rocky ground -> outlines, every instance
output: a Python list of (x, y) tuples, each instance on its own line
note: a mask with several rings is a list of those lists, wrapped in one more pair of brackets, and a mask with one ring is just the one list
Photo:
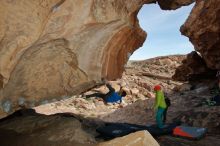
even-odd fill
[[(165, 136), (156, 138), (160, 145), (166, 146), (168, 145), (172, 146), (181, 145), (179, 146), (198, 145), (203, 146), (216, 145), (220, 144), (220, 107), (211, 107), (203, 104), (203, 101), (213, 96), (211, 90), (215, 85), (215, 81), (208, 81), (180, 82), (174, 81), (170, 78), (174, 73), (177, 67), (181, 65), (181, 63), (185, 56), (179, 56), (169, 56), (150, 59), (143, 61), (133, 61), (128, 63), (125, 71), (121, 79), (111, 82), (112, 86), (118, 91), (121, 87), (127, 94), (127, 96), (123, 98), (123, 102), (120, 104), (105, 104), (101, 98), (94, 97), (86, 98), (90, 95), (96, 93), (105, 93), (109, 90), (104, 86), (98, 87), (79, 95), (74, 96), (68, 99), (35, 107), (34, 110), (23, 110), (7, 118), (0, 121), (0, 132), (1, 139), (6, 139), (1, 142), (5, 145), (14, 145), (15, 141), (19, 139), (19, 143), (16, 145), (28, 145), (32, 142), (32, 145), (53, 145), (57, 144), (58, 145), (94, 145), (103, 140), (94, 138), (97, 136), (95, 128), (101, 125), (105, 122), (124, 122), (144, 125), (154, 123), (155, 115), (152, 108), (154, 100), (153, 86), (157, 84), (161, 85), (165, 93), (171, 100), (172, 105), (168, 111), (168, 122), (170, 122), (179, 120), (188, 125), (208, 128), (208, 135), (203, 139), (199, 141), (192, 141), (170, 136)], [(16, 139), (13, 142), (6, 140), (8, 137)]]
[(156, 84), (160, 84), (163, 88), (165, 93), (171, 93), (178, 86), (182, 85), (183, 83), (171, 80), (172, 75), (174, 74), (175, 70), (181, 63), (185, 56), (171, 56), (167, 57), (160, 57), (144, 61), (136, 62), (129, 62), (126, 67), (126, 70), (121, 78), (116, 81), (111, 81), (110, 83), (117, 92), (122, 87), (123, 90), (126, 91), (127, 95), (123, 100), (122, 104), (105, 104), (101, 98), (93, 97), (85, 98), (95, 93), (107, 93), (108, 91), (107, 87), (104, 85), (93, 89), (83, 94), (74, 96), (70, 98), (50, 104), (39, 106), (35, 108), (37, 112), (45, 114), (51, 114), (63, 112), (68, 112), (78, 114), (89, 117), (98, 117), (107, 114), (111, 113), (116, 110), (127, 106), (137, 101), (138, 100), (142, 101), (147, 99), (154, 98), (153, 88)]

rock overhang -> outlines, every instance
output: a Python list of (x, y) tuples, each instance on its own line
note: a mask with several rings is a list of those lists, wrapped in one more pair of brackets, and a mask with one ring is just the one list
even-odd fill
[[(141, 29), (138, 23), (137, 14), (142, 5), (150, 3), (158, 3), (162, 9), (169, 10), (174, 10), (182, 6), (188, 5), (194, 2), (194, 0), (170, 0), (166, 1), (158, 0), (114, 0), (110, 1), (102, 0), (79, 1), (57, 0), (47, 0), (31, 2), (27, 0), (19, 1), (9, 1), (3, 0), (1, 6), (0, 25), (0, 42), (1, 46), (0, 51), (0, 85), (1, 115), (6, 115), (20, 108), (19, 99), (25, 99), (21, 101), (26, 101), (25, 106), (29, 106), (41, 104), (45, 101), (52, 101), (56, 99), (61, 99), (84, 91), (99, 83), (101, 78), (115, 79), (121, 76), (125, 64), (132, 53), (142, 45), (146, 37), (146, 33)], [(215, 19), (218, 15), (217, 0), (208, 1), (198, 1), (195, 9), (190, 15), (186, 23), (190, 24), (189, 22), (197, 17), (197, 13), (207, 7), (211, 7), (212, 2), (216, 4), (212, 13)], [(218, 33), (218, 28), (219, 21), (212, 20), (213, 23), (209, 23), (209, 28), (213, 25)], [(194, 40), (193, 35), (189, 37), (195, 46), (202, 46), (197, 44), (203, 39)], [(210, 65), (214, 63), (209, 59), (205, 59), (209, 66), (217, 69), (219, 65)], [(205, 55), (208, 51), (198, 51), (207, 58), (211, 55)], [(10, 110), (4, 110), (4, 105), (10, 105)], [(190, 25), (185, 24), (184, 28), (189, 29)], [(218, 42), (217, 36), (214, 46), (217, 46)], [(206, 19), (199, 15), (199, 19), (204, 20)], [(218, 57), (219, 56), (215, 56), (215, 63)], [(187, 36), (195, 32), (190, 33), (186, 33)], [(197, 50), (205, 50), (203, 47)], [(34, 102), (36, 104), (28, 104)]]

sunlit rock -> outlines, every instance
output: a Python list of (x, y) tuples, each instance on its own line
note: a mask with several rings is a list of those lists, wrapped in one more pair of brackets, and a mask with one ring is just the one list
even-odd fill
[(194, 46), (195, 50), (199, 52), (204, 60), (208, 67), (212, 69), (216, 69), (220, 70), (220, 39), (220, 9), (219, 4), (220, 6), (220, 1), (218, 0), (198, 0), (191, 13), (189, 17), (185, 23), (181, 28), (181, 32), (186, 36), (187, 36)]
[[(134, 1), (130, 0), (116, 0), (112, 1), (98, 0), (79, 0), (75, 1), (67, 0), (37, 0), (33, 2), (28, 0), (13, 1), (3, 0), (0, 3), (0, 99), (1, 101), (0, 106), (1, 112), (8, 114), (19, 108), (19, 104), (18, 98), (23, 97), (25, 103), (21, 104), (29, 107), (50, 102), (54, 99), (62, 99), (74, 94), (79, 93), (88, 89), (99, 83), (102, 77), (113, 79), (120, 77), (124, 69), (124, 65), (127, 61), (130, 54), (142, 45), (146, 37), (146, 33), (140, 28), (136, 17), (139, 10), (144, 3), (150, 2), (153, 0), (138, 0)], [(10, 109), (6, 108), (4, 101), (9, 101), (14, 104), (10, 105)]]
[(141, 131), (137, 132), (130, 134), (129, 135), (118, 138), (116, 138), (110, 141), (99, 144), (97, 145), (100, 146), (126, 146), (124, 145), (131, 146), (159, 146), (159, 145), (156, 140), (152, 137), (148, 131)]

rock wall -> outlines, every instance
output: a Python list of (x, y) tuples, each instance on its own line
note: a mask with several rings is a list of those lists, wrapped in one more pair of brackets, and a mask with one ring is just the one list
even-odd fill
[(174, 79), (181, 80), (196, 79), (200, 78), (215, 77), (216, 70), (220, 70), (220, 13), (220, 0), (197, 0), (195, 5), (190, 15), (184, 25), (180, 29), (183, 35), (187, 36), (194, 46), (195, 50), (200, 53), (200, 56), (196, 55), (198, 53), (189, 54), (188, 59), (185, 60), (183, 65), (177, 70), (175, 76), (174, 74)]
[(195, 6), (192, 11), (190, 16), (181, 29), (182, 34), (183, 34), (188, 37), (193, 44), (195, 48), (196, 51), (200, 52), (201, 55), (205, 61), (208, 67), (212, 69), (220, 69), (220, 50), (219, 52), (220, 46), (220, 9), (219, 4), (220, 6), (220, 1), (218, 0), (208, 0), (210, 1), (202, 0), (197, 0)]
[(179, 81), (190, 81), (204, 79), (209, 79), (215, 77), (215, 75), (216, 71), (209, 68), (207, 66), (205, 62), (202, 58), (196, 51), (193, 51), (187, 55), (186, 60), (185, 58), (182, 62), (182, 65), (177, 68), (175, 72), (175, 73), (172, 78)]
[(111, 1), (103, 0), (36, 0), (32, 1), (26, 0), (2, 0), (0, 4), (0, 96), (1, 106), (0, 115), (6, 115), (23, 106), (34, 106), (56, 100), (57, 99), (66, 98), (70, 95), (79, 93), (99, 83), (101, 78), (105, 77), (112, 80), (121, 76), (125, 64), (132, 53), (143, 44), (147, 34), (140, 28), (136, 15), (143, 4), (152, 2), (154, 0), (115, 0)]

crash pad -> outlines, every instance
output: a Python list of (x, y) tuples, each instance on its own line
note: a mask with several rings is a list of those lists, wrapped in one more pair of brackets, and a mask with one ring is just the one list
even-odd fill
[(126, 135), (130, 133), (143, 130), (147, 130), (151, 135), (155, 136), (159, 136), (168, 134), (172, 134), (173, 129), (181, 123), (177, 122), (175, 123), (166, 124), (166, 126), (165, 127), (161, 129), (159, 128), (155, 125), (148, 125), (146, 126), (133, 124), (125, 123), (106, 123), (105, 126), (100, 127), (95, 130), (101, 135), (101, 136), (106, 137), (112, 138), (119, 137)]
[(205, 135), (207, 131), (207, 129), (205, 128), (199, 127), (183, 126), (176, 126), (178, 127), (174, 128), (173, 133), (174, 136), (182, 137), (184, 138), (193, 139), (195, 140), (200, 139), (205, 136)]

